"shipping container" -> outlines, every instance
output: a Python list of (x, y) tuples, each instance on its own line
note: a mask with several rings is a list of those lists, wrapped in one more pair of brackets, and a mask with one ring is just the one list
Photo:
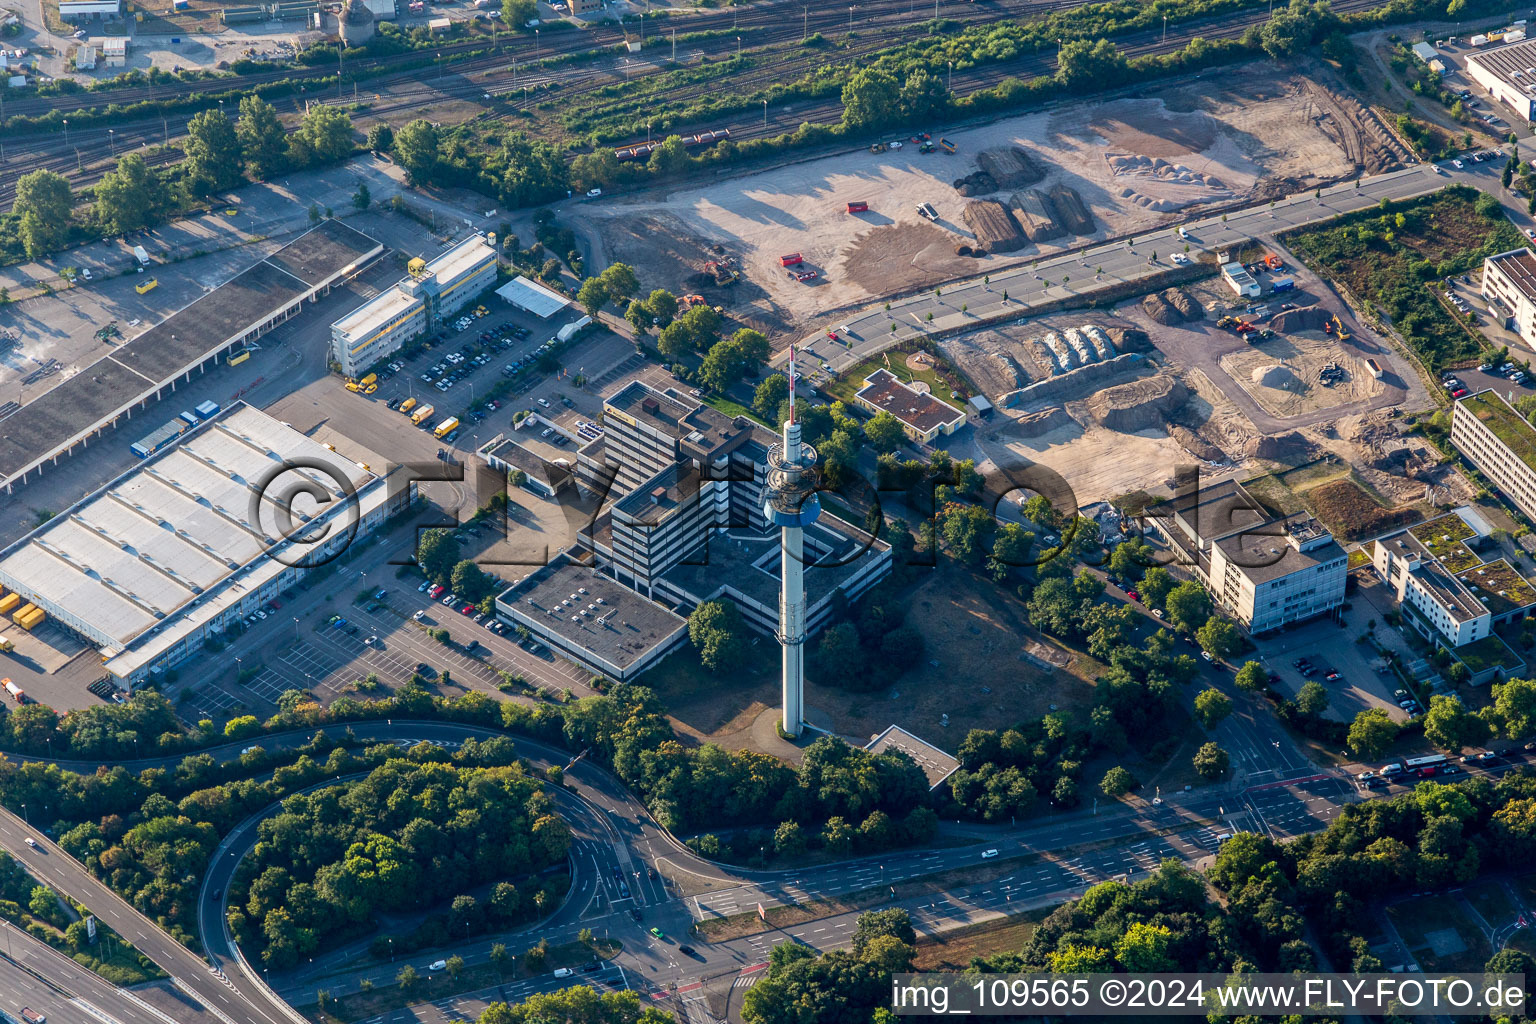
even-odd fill
[(187, 431), (189, 425), (183, 420), (179, 418), (167, 422), (154, 432), (130, 446), (132, 452), (140, 458), (148, 458), (166, 447)]
[(35, 628), (43, 622), (46, 618), (46, 613), (41, 609), (34, 608), (32, 612), (19, 619), (13, 619), (13, 622), (20, 627), (29, 631)]
[(156, 278), (152, 277), (139, 284), (135, 285), (135, 290), (141, 295), (146, 293), (156, 287), (158, 283)]
[(1293, 290), (1295, 286), (1294, 278), (1289, 277), (1275, 279), (1271, 283), (1271, 288), (1273, 292), (1281, 292)]
[(246, 349), (232, 354), (228, 357), (227, 365), (233, 366), (242, 363), (250, 358), (250, 350)]
[(189, 410), (184, 410), (178, 414), (178, 417), (190, 427), (198, 425), (200, 421), (197, 415), (193, 412)]
[(17, 594), (13, 592), (0, 599), (0, 614), (8, 614), (22, 603), (22, 598)]
[(219, 413), (220, 407), (217, 403), (210, 400), (202, 403), (196, 406), (195, 411), (200, 420), (207, 420), (212, 418)]
[(37, 610), (37, 606), (29, 602), (17, 609), (12, 615), (12, 620), (18, 622), (32, 612)]

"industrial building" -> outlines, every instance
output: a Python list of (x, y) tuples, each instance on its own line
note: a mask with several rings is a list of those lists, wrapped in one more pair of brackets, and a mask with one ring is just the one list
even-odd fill
[(178, 664), (298, 581), (311, 568), (339, 555), (356, 536), (370, 531), (410, 504), (413, 486), (396, 486), (256, 409), (239, 402), (184, 434), (181, 439), (88, 495), (0, 552), (0, 584), (99, 647), (107, 671), (130, 690), (161, 669)]
[(1176, 495), (1168, 509), (1148, 511), (1147, 522), (1181, 554), (1180, 563), (1193, 570), (1219, 607), (1251, 633), (1263, 633), (1334, 611), (1343, 603), (1347, 576), (1347, 555), (1319, 521), (1303, 512), (1288, 516), (1272, 516), (1237, 482), (1228, 480), (1203, 490)]
[(58, 6), (60, 19), (73, 24), (79, 24), (83, 22), (102, 22), (109, 23), (119, 21), (123, 18), (122, 0), (60, 0)]
[(1487, 90), (1495, 99), (1509, 107), (1517, 116), (1528, 121), (1536, 117), (1536, 41), (1525, 41), (1520, 31), (1519, 41), (1487, 51), (1469, 54), (1466, 61), (1467, 74), (1476, 82)]
[(573, 472), (567, 460), (547, 461), (531, 451), (517, 440), (499, 434), (479, 448), (479, 453), (491, 467), (510, 477), (514, 472), (521, 473), (521, 486), (546, 499), (554, 499), (573, 482)]
[[(634, 678), (686, 635), (674, 635), (666, 617), (640, 622), (637, 601), (672, 615), (678, 621), (700, 603), (721, 597), (734, 601), (751, 627), (772, 636), (779, 622), (780, 532), (765, 519), (769, 454), (778, 437), (743, 417), (730, 417), (671, 388), (659, 390), (637, 380), (626, 383), (604, 402), (602, 436), (585, 444), (577, 453), (576, 484), (601, 496), (601, 509), (563, 560), (564, 574), (540, 571), (497, 597), (498, 614), (507, 621), (525, 625), (578, 664), (622, 682)], [(811, 636), (830, 619), (838, 594), (856, 598), (890, 573), (890, 545), (829, 514), (805, 528), (806, 633)], [(571, 585), (575, 573), (626, 593), (629, 612), (612, 612)], [(586, 653), (595, 629), (619, 631), (619, 639)]]
[(356, 274), (384, 249), (379, 242), (334, 220), (327, 220), (127, 343), (120, 346), (0, 422), (0, 475), (7, 492), (101, 434), (132, 418), (184, 382), (246, 346)]
[(865, 379), (865, 386), (855, 394), (855, 403), (872, 412), (888, 412), (901, 422), (904, 431), (911, 440), (920, 443), (930, 443), (940, 436), (953, 433), (967, 421), (965, 412), (939, 400), (925, 390), (920, 390), (903, 382), (888, 370), (880, 368)]
[(571, 300), (557, 292), (524, 276), (518, 276), (497, 289), (497, 294), (507, 302), (542, 319), (547, 319), (571, 304)]
[(1486, 390), (1457, 400), (1453, 413), (1450, 440), (1528, 519), (1536, 520), (1536, 429), (1496, 391)]
[(355, 376), (398, 350), (409, 340), (432, 329), (495, 282), (498, 264), (495, 250), (478, 234), (460, 242), (430, 261), (413, 261), (411, 274), (332, 324), (332, 358), (344, 375)]
[(1494, 255), (1484, 261), (1480, 292), (1490, 304), (1491, 311), (1502, 316), (1506, 327), (1516, 332), (1529, 344), (1536, 345), (1536, 255), (1528, 247)]

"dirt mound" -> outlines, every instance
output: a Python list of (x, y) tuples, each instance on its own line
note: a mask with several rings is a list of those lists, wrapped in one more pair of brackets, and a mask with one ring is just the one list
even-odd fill
[(1022, 415), (1014, 419), (1010, 433), (1018, 436), (1031, 438), (1040, 436), (1060, 427), (1070, 425), (1073, 421), (1061, 406), (1054, 406), (1047, 409)]
[(985, 171), (979, 171), (955, 180), (952, 185), (960, 195), (968, 197), (988, 194), (999, 190), (999, 186), (996, 180)]
[(1110, 338), (1116, 350), (1120, 352), (1147, 351), (1152, 348), (1152, 344), (1146, 332), (1137, 328), (1128, 328), (1116, 326), (1109, 326), (1103, 328)]
[(1229, 461), (1224, 452), (1190, 429), (1180, 424), (1168, 423), (1169, 435), (1189, 452), (1204, 461), (1212, 463), (1224, 463)]
[(1204, 318), (1204, 308), (1194, 299), (1180, 288), (1170, 287), (1161, 293), (1162, 298), (1179, 312), (1184, 320), (1198, 320)]
[(1299, 389), (1302, 385), (1300, 380), (1290, 368), (1280, 364), (1271, 364), (1257, 367), (1252, 371), (1251, 378), (1254, 383), (1266, 387), (1294, 391)]
[(1011, 252), (1023, 247), (1025, 243), (1025, 238), (1007, 208), (998, 202), (990, 200), (980, 200), (967, 203), (962, 213), (962, 218), (975, 234), (979, 244), (994, 252)]
[(1121, 432), (1132, 432), (1163, 424), (1171, 413), (1187, 401), (1189, 392), (1186, 386), (1171, 376), (1165, 374), (1145, 378), (1105, 389), (1088, 398), (1085, 403), (1094, 419), (1101, 426)]
[(1281, 311), (1271, 319), (1269, 326), (1278, 333), (1292, 333), (1307, 330), (1321, 330), (1333, 315), (1327, 310), (1318, 306), (1309, 306), (1297, 309)]
[(1046, 194), (1036, 188), (1014, 193), (1010, 200), (1010, 204), (1024, 233), (1033, 243), (1061, 236), (1067, 232), (1061, 225), (1053, 204)]
[(1020, 188), (1034, 184), (1044, 178), (1044, 171), (1026, 151), (1012, 147), (983, 150), (977, 156), (977, 162), (981, 168), (1000, 188)]
[(1245, 454), (1256, 458), (1293, 463), (1310, 459), (1315, 451), (1315, 446), (1301, 434), (1294, 432), (1269, 436), (1259, 436), (1252, 439), (1245, 445)]
[(1009, 342), (996, 332), (983, 332), (969, 337), (947, 339), (939, 343), (942, 351), (963, 370), (987, 397), (997, 402), (1003, 394), (1015, 391), (1029, 383), (1033, 377), (1008, 350)]
[(1062, 223), (1069, 232), (1076, 235), (1091, 235), (1096, 229), (1094, 219), (1077, 191), (1064, 185), (1056, 185), (1049, 191), (1049, 197)]
[(1182, 313), (1167, 301), (1161, 294), (1152, 293), (1145, 296), (1141, 303), (1143, 310), (1150, 318), (1159, 323), (1167, 325), (1181, 323), (1184, 319)]

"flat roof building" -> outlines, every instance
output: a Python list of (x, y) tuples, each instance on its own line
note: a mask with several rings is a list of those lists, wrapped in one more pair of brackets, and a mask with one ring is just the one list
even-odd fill
[(1470, 77), (1485, 88), (1497, 100), (1507, 106), (1523, 119), (1531, 120), (1536, 113), (1536, 70), (1536, 41), (1520, 41), (1491, 50), (1472, 53), (1467, 56), (1466, 67)]
[(1503, 315), (1506, 328), (1516, 331), (1528, 344), (1536, 345), (1536, 256), (1530, 248), (1521, 248), (1486, 258), (1484, 263), (1480, 290), (1492, 310)]
[(518, 276), (497, 289), (497, 295), (513, 305), (546, 320), (572, 303), (571, 299), (543, 285), (524, 276)]
[(1536, 429), (1496, 391), (1486, 390), (1458, 400), (1454, 408), (1450, 440), (1528, 519), (1536, 520)]
[(58, 7), (61, 20), (76, 23), (84, 21), (103, 21), (108, 22), (120, 20), (123, 14), (122, 0), (60, 0)]
[(356, 534), (370, 531), (410, 502), (410, 486), (393, 495), (385, 480), (264, 413), (240, 402), (189, 431), (180, 441), (97, 489), (0, 553), (0, 582), (100, 649), (108, 671), (133, 687), (154, 669), (174, 665), (199, 650), (204, 639), (216, 635), (292, 585), (311, 567), (339, 554)]
[(1145, 519), (1181, 553), (1181, 563), (1193, 570), (1219, 607), (1252, 633), (1262, 633), (1331, 612), (1343, 603), (1347, 572), (1347, 555), (1320, 522), (1303, 513), (1286, 516), (1272, 515), (1236, 481), (1228, 480), (1193, 493), (1179, 494), (1166, 508), (1149, 510)]
[(865, 747), (867, 751), (877, 754), (889, 751), (897, 751), (907, 755), (922, 769), (930, 784), (930, 791), (938, 787), (961, 766), (960, 761), (952, 755), (896, 725), (891, 725), (872, 739)]
[(880, 368), (865, 379), (865, 386), (855, 394), (856, 403), (873, 412), (889, 412), (899, 421), (908, 437), (919, 443), (930, 443), (939, 436), (951, 434), (966, 422), (966, 412), (941, 401), (926, 391), (919, 390), (903, 382), (888, 370)]
[(223, 285), (207, 293), (131, 341), (116, 348), (0, 422), (0, 476), (8, 491), (94, 437), (143, 411), (195, 371), (200, 372), (299, 313), (305, 305), (351, 277), (384, 249), (379, 242), (335, 220), (326, 220)]
[(1232, 290), (1241, 298), (1258, 297), (1262, 292), (1257, 282), (1241, 263), (1231, 262), (1221, 266), (1222, 276)]
[(547, 499), (552, 499), (573, 483), (573, 469), (569, 462), (548, 461), (531, 451), (517, 440), (499, 434), (480, 448), (479, 452), (490, 466), (509, 476), (516, 470), (522, 474), (521, 486)]
[(412, 274), (332, 323), (332, 360), (343, 374), (354, 377), (397, 351), (410, 340), (430, 330), (494, 283), (499, 263), (494, 249), (478, 234), (456, 244), (430, 261), (414, 264)]

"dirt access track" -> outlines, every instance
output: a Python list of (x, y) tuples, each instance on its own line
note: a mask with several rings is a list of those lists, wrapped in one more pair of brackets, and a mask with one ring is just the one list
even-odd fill
[[(933, 127), (958, 146), (958, 154), (919, 154), (915, 145), (877, 154), (857, 150), (668, 192), (654, 188), (632, 199), (615, 197), (571, 207), (568, 216), (597, 235), (602, 263), (621, 261), (636, 267), (644, 287), (684, 291), (716, 243), (740, 261), (746, 282), (728, 300), (716, 289), (710, 297), (771, 328), (801, 328), (824, 312), (1034, 259), (1067, 246), (1152, 228), (1220, 204), (1279, 195), (1390, 166), (1396, 158), (1374, 116), (1320, 84), (1331, 76), (1320, 66), (1293, 71), (1258, 62), (1210, 76), (1174, 83), (1142, 97), (1072, 104), (956, 132)], [(982, 150), (1022, 147), (1044, 172), (1041, 191), (1063, 186), (1076, 190), (1098, 228), (1093, 236), (1064, 236), (981, 259), (955, 255), (955, 246), (976, 243), (961, 214), (968, 200), (951, 183), (977, 171)], [(799, 283), (780, 264), (780, 256), (798, 252), (820, 276), (813, 282)], [(916, 212), (919, 203), (932, 203), (939, 217), (931, 223)], [(868, 202), (868, 213), (847, 214), (848, 202)], [(1007, 202), (1012, 190), (1001, 188), (985, 197)]]

